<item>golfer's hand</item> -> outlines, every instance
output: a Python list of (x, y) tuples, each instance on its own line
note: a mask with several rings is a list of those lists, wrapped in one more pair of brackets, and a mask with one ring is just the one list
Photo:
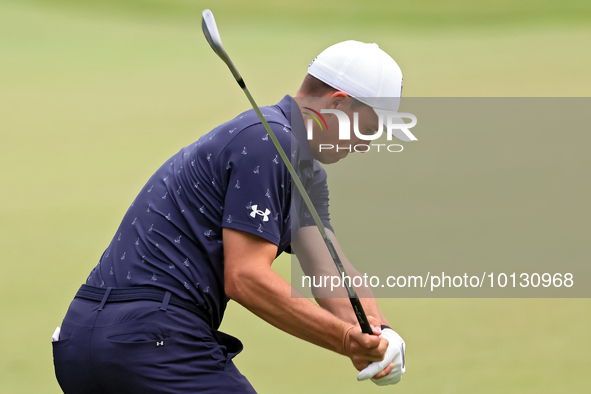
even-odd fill
[(361, 381), (370, 378), (377, 385), (382, 386), (394, 384), (398, 383), (401, 379), (405, 371), (405, 366), (404, 355), (406, 346), (404, 340), (393, 330), (387, 328), (381, 331), (380, 337), (388, 341), (388, 347), (384, 359), (378, 362), (373, 362), (359, 373), (357, 379)]
[(344, 343), (344, 354), (350, 358), (356, 369), (360, 371), (366, 367), (370, 363), (383, 360), (388, 346), (388, 341), (380, 336), (380, 329), (379, 322), (374, 318), (368, 315), (368, 319), (375, 335), (363, 334), (359, 325), (352, 325), (345, 334)]

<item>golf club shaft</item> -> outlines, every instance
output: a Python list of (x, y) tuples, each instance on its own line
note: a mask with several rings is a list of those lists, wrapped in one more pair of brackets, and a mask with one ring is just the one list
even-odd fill
[[(291, 164), (283, 149), (250, 93), (243, 81), (243, 90), (261, 120), (273, 142), (278, 152), (288, 169), (293, 180), (312, 216), (315, 222), (342, 279), (347, 276), (346, 271), (334, 246), (326, 231), (321, 219), (316, 210), (295, 170)], [(358, 321), (364, 333), (372, 334), (371, 328), (368, 321), (360, 301), (356, 293), (355, 289), (344, 281), (347, 292)]]
[[(208, 26), (206, 22), (206, 12), (212, 15), (208, 15), (213, 21), (213, 14), (208, 10), (204, 11), (202, 26), (206, 37), (215, 53), (226, 63), (235, 79), (247, 97), (251, 105), (257, 114), (289, 172), (292, 178), (315, 222), (334, 262), (341, 278), (347, 276), (346, 271), (334, 246), (328, 235), (320, 217), (319, 216), (298, 175), (271, 128), (261, 112), (240, 74), (221, 45), (221, 40), (214, 21), (212, 26)], [(372, 331), (360, 301), (353, 286), (347, 283), (343, 280), (353, 309), (363, 333), (372, 334)], [(215, 28), (215, 32), (210, 30)]]

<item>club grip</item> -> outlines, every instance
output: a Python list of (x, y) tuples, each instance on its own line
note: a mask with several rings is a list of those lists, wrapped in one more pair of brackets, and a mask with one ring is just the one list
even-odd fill
[(350, 301), (362, 331), (364, 333), (372, 335), (373, 333), (370, 325), (368, 321), (359, 298), (355, 296), (350, 298)]

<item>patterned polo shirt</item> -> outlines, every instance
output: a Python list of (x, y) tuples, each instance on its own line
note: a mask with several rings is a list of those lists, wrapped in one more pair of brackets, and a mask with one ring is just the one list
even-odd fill
[[(229, 228), (257, 235), (278, 246), (278, 255), (285, 251), (289, 252), (292, 235), (301, 227), (315, 225), (297, 189), (292, 187), (291, 177), (268, 134), (254, 110), (249, 110), (205, 134), (196, 142), (182, 149), (163, 164), (147, 182), (129, 208), (109, 245), (87, 279), (87, 284), (102, 287), (154, 286), (196, 303), (209, 313), (214, 329), (220, 325), (228, 299), (224, 291), (224, 264), (222, 228)], [(312, 158), (301, 113), (292, 97), (286, 95), (277, 105), (260, 108), (263, 114), (295, 168), (326, 227), (332, 230), (329, 219), (329, 199), (325, 170)]]

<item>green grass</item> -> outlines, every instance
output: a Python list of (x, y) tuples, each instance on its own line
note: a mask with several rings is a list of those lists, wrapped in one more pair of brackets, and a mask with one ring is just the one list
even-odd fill
[[(405, 74), (405, 96), (590, 96), (589, 2), (473, 2), (297, 2), (253, 2), (131, 1), (76, 2), (62, 1), (0, 1), (0, 182), (2, 186), (0, 240), (3, 270), (0, 279), (2, 353), (0, 357), (0, 393), (60, 392), (52, 372), (50, 338), (75, 291), (97, 261), (134, 195), (162, 161), (218, 124), (249, 107), (229, 73), (208, 47), (200, 31), (200, 11), (208, 6), (214, 11), (225, 45), (260, 105), (268, 104), (297, 89), (310, 60), (325, 47), (346, 38), (377, 42), (397, 59)], [(589, 300), (491, 300), (383, 299), (379, 303), (409, 344), (408, 371), (397, 391), (419, 393), (581, 393), (590, 391), (585, 371), (589, 369), (591, 345), (587, 335), (591, 326)], [(346, 359), (287, 336), (231, 302), (223, 329), (241, 338), (247, 347), (236, 363), (261, 393), (290, 392), (383, 392), (369, 383), (356, 383), (354, 370)], [(282, 258), (275, 264), (282, 275), (289, 276), (289, 259)]]

